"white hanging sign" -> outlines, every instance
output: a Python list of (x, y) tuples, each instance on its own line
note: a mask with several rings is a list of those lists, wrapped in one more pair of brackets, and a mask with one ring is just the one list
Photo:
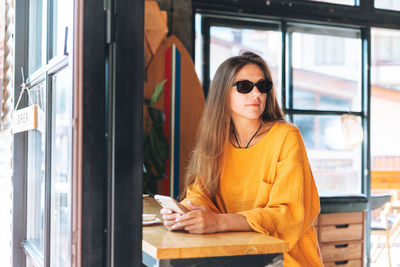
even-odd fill
[(35, 104), (18, 110), (15, 110), (12, 114), (12, 132), (13, 134), (25, 131), (36, 129), (43, 133), (44, 129), (44, 112), (39, 106)]

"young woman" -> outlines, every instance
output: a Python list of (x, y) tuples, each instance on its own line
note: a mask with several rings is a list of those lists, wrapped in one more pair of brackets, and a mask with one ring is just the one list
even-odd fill
[(279, 106), (273, 86), (271, 74), (264, 60), (254, 53), (247, 52), (242, 55), (230, 58), (222, 63), (215, 74), (208, 96), (205, 110), (199, 127), (198, 142), (191, 157), (187, 173), (186, 198), (181, 202), (192, 211), (180, 216), (168, 209), (162, 209), (164, 224), (171, 230), (184, 230), (197, 234), (231, 231), (255, 231), (271, 235), (289, 242), (289, 252), (284, 254), (284, 266), (322, 266), (316, 235), (313, 224), (320, 210), (318, 195), (301, 135), (298, 128), (284, 121), (284, 114)]

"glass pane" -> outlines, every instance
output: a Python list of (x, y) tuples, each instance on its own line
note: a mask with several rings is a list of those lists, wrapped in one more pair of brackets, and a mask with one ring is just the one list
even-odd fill
[(293, 108), (298, 109), (329, 110), (356, 111), (361, 111), (361, 39), (302, 33), (294, 32), (292, 36), (293, 96)]
[(203, 81), (203, 77), (202, 64), (203, 53), (202, 49), (203, 45), (203, 41), (201, 37), (201, 15), (197, 14), (195, 16), (195, 62), (194, 60), (196, 73), (202, 85)]
[(245, 29), (241, 29), (225, 27), (218, 27), (214, 26), (210, 28), (210, 81), (211, 81), (219, 65), (226, 59), (232, 56), (236, 56), (245, 51), (251, 51), (257, 53), (265, 59), (270, 69), (278, 98), (281, 96), (280, 82), (281, 52), (281, 40), (282, 36), (280, 32), (264, 30)]
[(12, 197), (13, 187), (11, 176), (12, 178), (11, 158), (12, 160), (12, 136), (9, 130), (4, 130), (0, 134), (0, 204), (0, 219), (0, 266), (5, 267), (11, 267), (12, 257), (12, 222), (13, 218), (12, 213), (13, 200)]
[[(45, 126), (43, 126), (42, 131), (36, 130), (32, 130), (28, 131), (27, 179), (27, 239), (34, 245), (43, 258), (44, 226), (45, 191)], [(42, 84), (31, 89), (30, 88), (30, 93), (33, 104), (38, 104), (41, 109), (45, 112), (44, 100), (44, 85)]]
[(34, 266), (33, 262), (29, 256), (26, 256), (26, 267), (35, 267), (35, 264)]
[(372, 29), (371, 33), (372, 45), (371, 49), (372, 53), (371, 84), (371, 156), (372, 170), (391, 171), (396, 170), (400, 170), (400, 143), (398, 139), (400, 135), (400, 127), (398, 115), (400, 112), (400, 76), (398, 75), (400, 70), (400, 31), (381, 29)]
[[(45, 64), (46, 64), (45, 58), (46, 52), (46, 43), (45, 39), (46, 27), (46, 1), (42, 0), (30, 0), (29, 3), (29, 66), (29, 73), (32, 73), (37, 70)], [(27, 73), (24, 74), (27, 75)]]
[(308, 0), (311, 1), (322, 2), (338, 4), (349, 5), (355, 5), (355, 0)]
[(51, 176), (51, 237), (50, 248), (51, 252), (50, 256), (51, 266), (56, 267), (71, 266), (71, 203), (72, 151), (72, 75), (69, 67), (55, 75), (52, 79), (53, 104), (52, 119), (52, 161)]
[(342, 131), (341, 116), (321, 116), (299, 115), (293, 115), (293, 121), (299, 128), (303, 137), (312, 170), (320, 195), (335, 194), (346, 194), (361, 193), (361, 144), (354, 149), (346, 149), (345, 138)]
[(52, 25), (52, 49), (50, 57), (51, 58), (57, 55), (64, 55), (72, 51), (73, 23), (73, 0), (51, 0), (52, 8), (52, 12), (53, 16)]
[(391, 10), (395, 10), (400, 11), (400, 1), (398, 0), (375, 0), (375, 8), (386, 9)]

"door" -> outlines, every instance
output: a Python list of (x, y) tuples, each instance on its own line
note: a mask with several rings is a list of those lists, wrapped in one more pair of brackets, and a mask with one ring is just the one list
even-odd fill
[[(48, 266), (71, 266), (72, 184), (72, 148), (73, 88), (72, 66), (73, 16), (74, 1), (50, 0), (33, 0), (29, 1), (17, 1), (16, 6), (16, 69), (16, 75), (21, 77), (19, 81), (26, 82), (27, 94), (22, 95), (24, 99), (17, 108), (36, 104), (43, 120), (39, 120), (39, 127), (25, 132), (14, 134), (15, 149), (14, 154), (14, 170), (20, 170), (14, 172), (14, 210), (19, 210), (14, 216), (14, 248), (13, 266), (41, 267)], [(16, 251), (16, 242), (21, 242), (22, 251)], [(17, 83), (15, 96), (19, 96), (20, 89)]]

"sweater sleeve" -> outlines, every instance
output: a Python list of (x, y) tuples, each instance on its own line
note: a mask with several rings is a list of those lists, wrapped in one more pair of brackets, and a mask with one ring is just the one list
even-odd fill
[(204, 191), (198, 183), (196, 180), (194, 183), (190, 185), (187, 189), (186, 197), (185, 198), (181, 203), (187, 207), (187, 201), (189, 201), (194, 204), (197, 205), (202, 205), (211, 210), (217, 213), (221, 213), (219, 210)]
[(304, 183), (305, 179), (311, 179), (305, 175), (303, 162), (308, 162), (306, 158), (305, 150), (300, 133), (297, 128), (294, 130), (290, 130), (286, 135), (279, 155), (274, 178), (269, 197), (268, 203), (264, 206), (245, 211), (239, 213), (246, 217), (248, 224), (256, 231), (262, 233), (267, 233), (276, 236), (289, 242), (289, 250), (293, 247), (302, 235), (305, 211), (304, 202)]

